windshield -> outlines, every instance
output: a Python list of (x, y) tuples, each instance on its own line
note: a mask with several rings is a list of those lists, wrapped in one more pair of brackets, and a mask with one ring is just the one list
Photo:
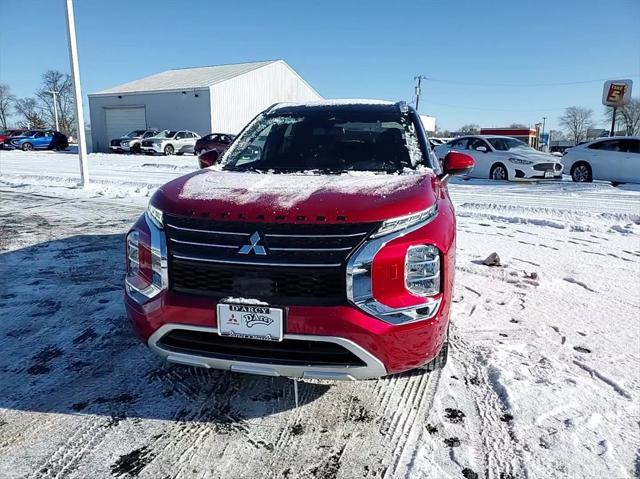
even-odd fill
[(172, 138), (176, 135), (177, 131), (175, 131), (163, 130), (163, 131), (158, 133), (156, 136), (156, 137), (163, 138)]
[(519, 140), (512, 138), (488, 138), (489, 143), (493, 146), (493, 148), (499, 151), (507, 151), (515, 149), (520, 149), (533, 150), (530, 146), (523, 142)]
[(251, 124), (226, 155), (223, 161), (224, 169), (233, 170), (272, 170), (276, 172), (293, 172), (316, 170), (335, 173), (353, 171), (396, 172), (408, 168), (414, 168), (423, 161), (411, 120), (397, 111), (347, 111), (311, 110), (303, 113), (261, 116)]
[(143, 138), (148, 138), (153, 137), (159, 133), (156, 131), (146, 131), (148, 132), (144, 133)]
[(134, 130), (126, 135), (126, 137), (131, 138), (141, 137), (144, 132), (144, 130)]

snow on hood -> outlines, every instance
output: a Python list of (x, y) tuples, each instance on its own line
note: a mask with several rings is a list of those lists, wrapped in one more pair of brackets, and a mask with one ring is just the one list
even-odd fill
[(185, 181), (179, 194), (179, 199), (222, 200), (240, 205), (252, 203), (265, 203), (284, 208), (291, 208), (318, 193), (356, 194), (383, 197), (413, 187), (423, 179), (425, 174), (431, 170), (424, 168), (410, 173), (394, 174), (378, 174), (371, 172), (353, 172), (337, 175), (316, 174), (309, 172), (294, 174), (262, 174), (238, 172), (219, 171), (208, 169), (190, 177)]
[(544, 152), (540, 152), (534, 151), (519, 152), (515, 150), (510, 150), (503, 153), (508, 153), (510, 156), (523, 159), (540, 162), (554, 162), (558, 163), (560, 162), (559, 158), (553, 155)]

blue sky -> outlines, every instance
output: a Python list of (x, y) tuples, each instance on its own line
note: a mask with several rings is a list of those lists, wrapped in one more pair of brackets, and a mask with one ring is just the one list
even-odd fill
[[(564, 107), (575, 105), (593, 108), (596, 120), (603, 121), (603, 108), (600, 104), (602, 82), (558, 84), (629, 76), (634, 80), (635, 96), (640, 96), (640, 0), (603, 0), (389, 1), (242, 1), (230, 2), (199, 0), (75, 0), (76, 18), (83, 94), (173, 68), (283, 58), (326, 98), (355, 97), (413, 100), (413, 77), (418, 74), (433, 78), (423, 83), (420, 112), (436, 116), (440, 127), (454, 129), (468, 122), (487, 126), (503, 126), (513, 122), (532, 124), (547, 116), (547, 126), (555, 127)], [(0, 82), (9, 84), (17, 96), (30, 96), (38, 86), (41, 73), (51, 68), (69, 72), (63, 0), (2, 0), (2, 17), (14, 19), (0, 27)]]

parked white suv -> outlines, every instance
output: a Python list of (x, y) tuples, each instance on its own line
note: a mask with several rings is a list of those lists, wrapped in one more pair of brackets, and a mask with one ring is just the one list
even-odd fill
[(610, 181), (615, 185), (628, 182), (635, 183), (640, 183), (640, 137), (613, 137), (603, 138), (587, 143), (578, 145), (568, 150), (563, 159), (565, 173), (570, 174), (574, 182), (590, 182), (594, 180), (601, 180)]
[(559, 159), (553, 155), (537, 151), (521, 141), (511, 137), (500, 136), (476, 135), (460, 137), (450, 141), (443, 145), (437, 146), (434, 150), (438, 159), (442, 161), (448, 152), (453, 150), (463, 152), (473, 157), (475, 161), (475, 167), (468, 176), (478, 178), (488, 178), (496, 180), (537, 179), (550, 179), (562, 177), (563, 166)]
[(135, 153), (140, 151), (141, 140), (156, 136), (160, 131), (156, 129), (148, 129), (146, 130), (135, 130), (122, 137), (110, 140), (110, 150), (117, 152), (125, 152), (130, 151)]
[(200, 137), (197, 133), (186, 130), (163, 130), (154, 137), (146, 139), (141, 142), (141, 151), (147, 154), (151, 154), (160, 153), (166, 155), (181, 155), (187, 152), (194, 153), (194, 149), (196, 142)]

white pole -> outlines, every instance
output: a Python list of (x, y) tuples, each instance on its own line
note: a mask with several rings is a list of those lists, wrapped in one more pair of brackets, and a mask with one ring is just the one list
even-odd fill
[(73, 0), (64, 0), (66, 8), (68, 37), (70, 61), (73, 84), (76, 114), (79, 160), (80, 166), (81, 186), (86, 187), (89, 182), (89, 177), (87, 163), (86, 140), (84, 126), (83, 106), (80, 81), (75, 28), (74, 12), (73, 7)]
[(55, 127), (58, 132), (59, 130), (58, 112), (57, 103), (57, 93), (54, 91), (50, 91), (53, 97), (54, 110), (55, 122)]

